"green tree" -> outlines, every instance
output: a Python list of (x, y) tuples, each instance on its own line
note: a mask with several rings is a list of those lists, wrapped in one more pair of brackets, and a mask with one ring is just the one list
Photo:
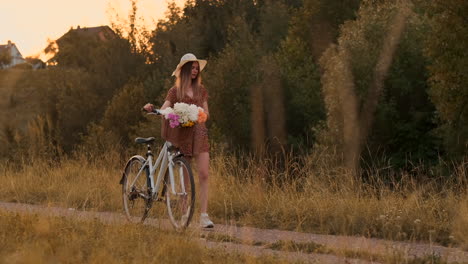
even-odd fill
[(375, 115), (385, 87), (384, 83), (388, 76), (399, 43), (402, 37), (410, 11), (408, 5), (384, 1), (377, 3), (370, 1), (365, 1), (361, 7), (357, 19), (346, 23), (342, 27), (338, 45), (330, 47), (322, 56), (321, 63), (325, 71), (322, 77), (323, 87), (328, 115), (327, 116), (328, 127), (341, 144), (344, 155), (344, 162), (347, 168), (354, 172), (359, 172), (361, 153), (368, 140), (375, 119)]
[[(349, 1), (337, 0), (332, 1), (306, 0), (297, 5), (290, 5), (287, 34), (282, 40), (275, 55), (278, 64), (285, 96), (286, 118), (288, 133), (288, 142), (300, 150), (309, 150), (315, 142), (315, 129), (325, 117), (325, 110), (320, 81), (321, 71), (318, 64), (318, 59), (324, 50), (337, 39), (339, 27), (344, 21), (355, 18), (355, 12), (359, 6), (360, 1), (356, 0)], [(278, 8), (284, 10), (286, 8)]]
[(431, 28), (427, 38), (425, 53), (430, 61), (429, 69), (430, 75), (430, 94), (439, 115), (441, 127), (440, 131), (444, 136), (446, 148), (453, 156), (462, 156), (466, 155), (468, 148), (468, 91), (467, 87), (468, 83), (468, 30), (467, 26), (468, 2), (463, 0), (450, 0), (446, 1), (436, 0), (430, 2), (427, 6), (427, 12), (430, 17), (430, 24)]
[(134, 142), (132, 137), (135, 133), (139, 125), (144, 119), (141, 109), (145, 102), (144, 91), (143, 85), (138, 83), (129, 83), (120, 91), (115, 95), (109, 103), (102, 119), (92, 124), (89, 128), (89, 132), (84, 138), (84, 148), (93, 153), (102, 153), (109, 149), (115, 149), (122, 150), (131, 146), (129, 142)]
[(313, 130), (319, 123), (325, 119), (325, 111), (321, 88), (319, 68), (312, 57), (306, 43), (301, 38), (288, 37), (282, 44), (279, 51), (275, 55), (278, 62), (278, 70), (281, 75), (282, 86), (284, 86), (286, 114), (286, 123), (288, 131), (288, 142), (298, 150), (307, 150), (311, 148), (315, 141), (315, 137)]
[(1, 49), (3, 50), (0, 50), (0, 68), (2, 68), (7, 65), (11, 64), (12, 60), (11, 53), (10, 55), (9, 50), (5, 49)]
[[(50, 62), (56, 63), (58, 68), (76, 69), (80, 69), (92, 75), (93, 83), (96, 92), (102, 100), (103, 104), (112, 98), (113, 94), (132, 78), (137, 78), (144, 75), (146, 71), (145, 63), (146, 59), (144, 55), (134, 51), (134, 45), (130, 41), (115, 33), (110, 28), (104, 27), (101, 32), (105, 32), (106, 39), (102, 39), (99, 34), (92, 33), (93, 31), (85, 29), (75, 29), (70, 31), (57, 41), (58, 47), (58, 51), (52, 48), (55, 43), (50, 43), (46, 49), (54, 55)], [(122, 31), (119, 28), (118, 32)]]
[(205, 79), (205, 82), (209, 92), (210, 100), (210, 112), (213, 117), (211, 134), (219, 141), (228, 143), (232, 146), (247, 147), (251, 142), (251, 119), (250, 115), (252, 106), (251, 99), (251, 87), (259, 79), (255, 70), (260, 59), (258, 55), (258, 45), (253, 36), (248, 25), (243, 17), (238, 17), (231, 25), (229, 35), (229, 43), (222, 52), (220, 52), (216, 58), (211, 58)]
[(309, 51), (313, 56), (317, 63), (323, 52), (327, 49), (329, 45), (336, 42), (339, 34), (339, 28), (345, 21), (354, 19), (356, 16), (355, 14), (359, 7), (361, 0), (304, 0), (302, 4), (294, 14), (292, 18), (288, 36), (291, 38), (300, 38), (305, 44), (306, 42)]

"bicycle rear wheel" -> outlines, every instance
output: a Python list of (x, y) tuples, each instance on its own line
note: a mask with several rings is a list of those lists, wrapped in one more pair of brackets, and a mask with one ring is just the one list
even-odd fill
[(147, 184), (149, 172), (147, 167), (142, 169), (143, 164), (145, 163), (145, 159), (141, 156), (134, 156), (127, 162), (122, 180), (123, 207), (128, 220), (135, 223), (144, 221), (147, 216), (152, 204), (151, 192)]
[(182, 157), (178, 157), (173, 160), (173, 183), (169, 177), (169, 169), (167, 170), (165, 180), (165, 188), (166, 204), (170, 220), (176, 230), (181, 230), (186, 228), (190, 222), (194, 211), (195, 197), (195, 185), (192, 171), (188, 161)]

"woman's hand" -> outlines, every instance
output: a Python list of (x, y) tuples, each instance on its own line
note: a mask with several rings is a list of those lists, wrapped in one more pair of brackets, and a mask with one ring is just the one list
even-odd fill
[(154, 105), (149, 103), (148, 103), (142, 108), (146, 111), (149, 112), (153, 112), (154, 108)]

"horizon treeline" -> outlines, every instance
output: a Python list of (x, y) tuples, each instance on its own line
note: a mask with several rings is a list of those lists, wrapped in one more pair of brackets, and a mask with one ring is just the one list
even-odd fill
[(466, 159), (468, 138), (468, 30), (465, 26), (468, 12), (468, 2), (463, 0), (406, 1), (378, 0), (188, 0), (183, 8), (169, 2), (166, 16), (151, 29), (138, 26), (138, 2), (134, 0), (127, 20), (110, 25), (116, 36), (105, 41), (78, 34), (70, 34), (55, 48), (52, 44), (45, 50), (53, 55), (53, 66), (37, 71), (18, 69), (0, 70), (0, 88), (6, 96), (0, 102), (4, 115), (0, 122), (1, 158), (8, 160), (19, 160), (25, 155), (56, 160), (77, 150), (97, 154), (113, 148), (125, 153), (136, 150), (132, 139), (137, 136), (159, 136), (159, 119), (142, 115), (141, 108), (147, 101), (160, 106), (174, 81), (171, 74), (183, 54), (190, 52), (209, 62), (202, 74), (208, 93), (211, 119), (208, 123), (213, 149), (233, 152), (242, 151), (263, 155), (292, 151), (300, 156), (316, 151), (328, 151), (333, 154), (335, 163), (356, 170), (363, 164), (409, 169), (416, 164), (436, 164), (441, 160), (458, 161)]

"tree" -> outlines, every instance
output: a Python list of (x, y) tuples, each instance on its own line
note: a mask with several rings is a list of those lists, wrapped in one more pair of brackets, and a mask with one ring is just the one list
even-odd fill
[(355, 18), (355, 13), (359, 7), (361, 0), (304, 0), (302, 6), (295, 11), (292, 18), (288, 36), (291, 38), (298, 38), (302, 41), (307, 44), (308, 49), (317, 63), (323, 52), (327, 49), (330, 44), (335, 43), (338, 37), (340, 25), (344, 22)]
[[(96, 90), (102, 97), (106, 101), (112, 97), (114, 92), (122, 87), (129, 79), (134, 77), (143, 76), (145, 72), (145, 55), (135, 51), (134, 43), (117, 34), (107, 26), (94, 28), (82, 28), (72, 29), (55, 42), (50, 42), (46, 50), (54, 56), (48, 61), (56, 64), (60, 68), (64, 68), (81, 69), (93, 75), (96, 85)], [(117, 32), (122, 32), (119, 28)]]
[[(355, 18), (355, 12), (359, 6), (359, 0), (335, 0), (331, 1), (311, 0), (305, 0), (299, 5), (291, 5), (289, 12), (287, 34), (283, 36), (275, 54), (278, 63), (282, 86), (284, 90), (286, 115), (286, 124), (289, 144), (302, 151), (309, 151), (315, 142), (316, 129), (325, 118), (325, 110), (320, 81), (321, 70), (318, 64), (318, 60), (327, 47), (336, 41), (339, 27), (344, 21)], [(288, 9), (275, 7), (276, 12)], [(267, 19), (262, 19), (260, 24), (266, 23)], [(279, 18), (287, 16), (274, 15)]]
[(314, 129), (319, 123), (325, 119), (325, 112), (324, 103), (321, 90), (320, 75), (320, 71), (319, 66), (315, 63), (313, 58), (310, 54), (307, 43), (300, 38), (290, 36), (282, 43), (279, 50), (275, 53), (275, 57), (278, 62), (278, 70), (280, 74), (282, 86), (284, 89), (284, 99), (286, 111), (286, 124), (288, 136), (288, 143), (298, 150), (310, 150), (315, 141)]
[(425, 53), (430, 61), (429, 69), (430, 75), (429, 83), (431, 87), (430, 91), (431, 99), (434, 103), (438, 112), (441, 126), (440, 130), (444, 136), (446, 148), (453, 156), (466, 156), (468, 145), (468, 91), (467, 87), (468, 83), (468, 29), (466, 26), (468, 22), (467, 16), (468, 12), (468, 2), (463, 0), (436, 0), (430, 2), (427, 7), (427, 12), (431, 19), (431, 29), (427, 39)]
[(342, 144), (342, 150), (344, 154), (345, 165), (351, 172), (359, 172), (359, 164), (362, 150), (368, 139), (374, 120), (379, 101), (384, 88), (384, 84), (394, 57), (395, 52), (403, 34), (410, 12), (408, 6), (384, 1), (380, 3), (364, 2), (359, 12), (357, 20), (347, 22), (342, 28), (338, 44), (331, 47), (325, 52), (321, 59), (321, 64), (325, 71), (322, 80), (328, 114), (328, 124), (330, 131), (337, 132), (336, 136)]
[(256, 107), (255, 102), (251, 102), (251, 87), (256, 82), (258, 75), (255, 70), (259, 61), (258, 52), (258, 44), (255, 40), (248, 25), (243, 17), (239, 17), (232, 22), (230, 29), (228, 44), (218, 56), (210, 59), (209, 68), (209, 73), (205, 78), (206, 87), (208, 87), (210, 99), (210, 111), (213, 117), (216, 117), (211, 125), (211, 134), (220, 141), (224, 142), (236, 147), (247, 147), (251, 142), (251, 133), (253, 128), (251, 128), (251, 115), (252, 107)]
[(0, 52), (0, 68), (2, 68), (6, 66), (11, 64), (12, 61), (12, 57), (8, 49), (1, 49)]
[(102, 119), (90, 125), (89, 132), (84, 138), (84, 148), (93, 153), (102, 153), (109, 149), (115, 149), (122, 150), (131, 147), (130, 142), (134, 142), (132, 137), (138, 128), (140, 123), (144, 120), (141, 108), (145, 102), (143, 85), (139, 83), (129, 83), (115, 95), (109, 103)]

